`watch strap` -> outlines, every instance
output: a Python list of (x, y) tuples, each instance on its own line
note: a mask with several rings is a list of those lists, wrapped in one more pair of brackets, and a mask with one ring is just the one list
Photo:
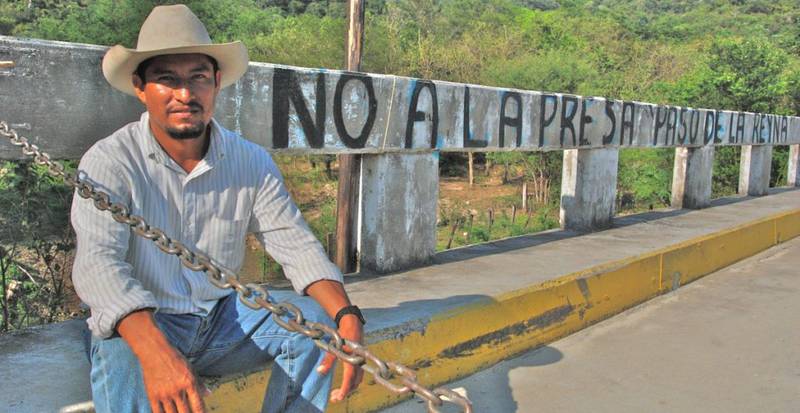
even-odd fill
[(356, 315), (362, 324), (363, 325), (367, 324), (358, 306), (353, 305), (349, 305), (339, 310), (335, 316), (334, 321), (338, 328), (342, 317), (348, 314)]

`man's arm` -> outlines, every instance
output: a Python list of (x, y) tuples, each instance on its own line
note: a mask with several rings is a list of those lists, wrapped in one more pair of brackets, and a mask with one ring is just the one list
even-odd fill
[[(73, 268), (73, 282), (80, 299), (90, 306), (92, 317), (89, 324), (95, 336), (106, 338), (118, 332), (136, 355), (141, 365), (147, 394), (154, 412), (162, 412), (162, 402), (168, 402), (163, 408), (164, 412), (204, 412), (202, 403), (194, 386), (195, 380), (186, 362), (168, 342), (153, 320), (152, 309), (158, 307), (155, 298), (132, 275), (132, 266), (126, 261), (131, 235), (128, 227), (115, 221), (109, 213), (97, 210), (90, 200), (83, 199), (76, 194), (73, 201), (71, 219), (77, 238), (76, 258)], [(108, 152), (108, 148), (92, 148), (83, 158), (79, 167), (82, 177), (90, 179), (98, 189), (109, 194), (112, 201), (130, 205), (131, 183), (116, 166), (110, 157), (96, 154)]]
[[(131, 231), (126, 225), (116, 222), (110, 213), (96, 209), (91, 199), (84, 199), (74, 194), (71, 213), (71, 222), (76, 234), (77, 244), (72, 276), (74, 287), (78, 296), (91, 308), (91, 317), (88, 321), (92, 334), (103, 339), (111, 336), (120, 319), (133, 311), (144, 308), (156, 308), (158, 304), (152, 293), (143, 287), (139, 281), (132, 276), (132, 266), (126, 260), (130, 243)], [(82, 178), (90, 180), (98, 190), (109, 194), (111, 201), (130, 206), (131, 190), (131, 183), (119, 169), (113, 158), (103, 153), (114, 151), (102, 146), (95, 146), (88, 151), (80, 162), (79, 171)]]
[[(254, 233), (274, 259), (283, 266), (284, 273), (291, 282), (298, 293), (308, 295), (315, 299), (332, 319), (339, 310), (351, 304), (343, 286), (343, 277), (340, 271), (328, 258), (321, 245), (304, 221), (300, 212), (290, 197), (279, 171), (269, 156), (265, 151), (263, 154), (264, 180), (254, 203), (254, 209), (249, 230)], [(358, 367), (345, 364), (342, 387), (333, 391), (331, 395), (331, 401), (339, 401), (358, 386), (364, 372)], [(363, 328), (358, 318), (352, 315), (342, 317), (339, 330), (341, 336), (355, 342), (362, 342)], [(328, 354), (319, 369), (319, 373), (327, 373), (333, 366), (335, 358)]]
[(205, 409), (197, 380), (184, 357), (172, 347), (156, 324), (151, 310), (146, 309), (133, 312), (124, 317), (117, 326), (117, 331), (130, 347), (139, 360), (142, 370), (145, 389), (153, 412), (204, 413)]
[[(336, 281), (322, 280), (312, 284), (306, 289), (306, 293), (317, 301), (329, 316), (333, 319), (339, 310), (351, 304), (342, 284)], [(341, 387), (332, 391), (330, 398), (331, 402), (337, 402), (342, 400), (359, 385), (363, 376), (363, 370), (348, 363), (344, 363), (344, 371)], [(363, 327), (358, 317), (353, 314), (347, 314), (341, 318), (338, 331), (341, 337), (357, 343), (362, 343)], [(318, 369), (321, 374), (327, 374), (334, 365), (335, 361), (335, 355), (328, 353)]]

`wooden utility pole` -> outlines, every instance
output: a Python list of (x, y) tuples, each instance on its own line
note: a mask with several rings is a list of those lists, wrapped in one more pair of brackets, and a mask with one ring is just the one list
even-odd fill
[[(339, 174), (337, 204), (336, 247), (335, 263), (345, 274), (356, 271), (357, 260), (356, 235), (354, 232), (354, 228), (358, 218), (358, 209), (361, 155), (339, 155)], [(348, 0), (348, 17), (346, 71), (360, 71), (364, 30), (365, 0)]]

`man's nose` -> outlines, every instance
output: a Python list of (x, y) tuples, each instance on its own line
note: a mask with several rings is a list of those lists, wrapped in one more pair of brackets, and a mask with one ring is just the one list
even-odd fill
[(173, 89), (173, 94), (175, 99), (180, 101), (185, 102), (191, 99), (193, 93), (191, 89), (188, 84), (184, 83), (177, 86)]

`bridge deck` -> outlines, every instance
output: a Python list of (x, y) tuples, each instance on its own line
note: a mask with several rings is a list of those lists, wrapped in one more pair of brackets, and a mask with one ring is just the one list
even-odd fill
[[(477, 411), (494, 412), (744, 412), (787, 412), (800, 410), (800, 354), (796, 351), (800, 336), (797, 326), (800, 312), (800, 280), (797, 269), (800, 265), (800, 239), (794, 239), (708, 276), (684, 288), (653, 300), (566, 338), (451, 384), (471, 397)], [(420, 412), (420, 406), (413, 400), (383, 411), (389, 413)]]
[[(368, 342), (380, 356), (406, 363), (420, 370), (420, 379), (427, 383), (450, 381), (486, 367), (512, 355), (555, 340), (711, 272), (800, 234), (800, 190), (780, 189), (765, 197), (718, 200), (713, 208), (696, 211), (681, 210), (657, 212), (618, 218), (613, 229), (586, 235), (554, 231), (439, 254), (436, 265), (382, 277), (352, 277), (347, 287), (354, 301), (366, 309)], [(0, 410), (23, 412), (57, 411), (60, 406), (88, 400), (88, 366), (79, 341), (79, 321), (0, 336), (0, 382), (20, 384), (0, 387)], [(225, 379), (207, 400), (213, 410), (229, 412), (250, 412), (261, 400), (265, 378), (263, 374)], [(331, 411), (368, 411), (396, 401), (382, 389), (366, 382), (357, 395)]]

